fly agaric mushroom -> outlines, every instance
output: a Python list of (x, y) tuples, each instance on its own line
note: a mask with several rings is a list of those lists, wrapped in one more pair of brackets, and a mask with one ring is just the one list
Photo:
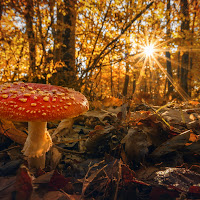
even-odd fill
[(28, 157), (30, 167), (43, 168), (45, 167), (45, 153), (49, 150), (52, 145), (52, 141), (50, 136), (47, 130), (47, 121), (52, 121), (75, 117), (85, 112), (89, 109), (89, 105), (86, 97), (82, 94), (72, 89), (65, 88), (58, 86), (43, 84), (31, 83), (15, 82), (13, 83), (5, 83), (2, 85), (0, 85), (0, 118), (9, 120), (14, 121), (28, 121), (28, 136), (24, 145), (23, 151), (24, 155)]

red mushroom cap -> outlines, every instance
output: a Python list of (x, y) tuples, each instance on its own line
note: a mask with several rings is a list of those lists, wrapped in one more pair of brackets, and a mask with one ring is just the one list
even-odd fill
[(67, 118), (72, 118), (77, 116), (85, 112), (89, 109), (89, 105), (86, 97), (82, 94), (72, 89), (64, 88), (63, 87), (44, 84), (31, 83), (16, 82), (12, 83), (5, 83), (2, 85), (0, 85), (0, 118), (9, 120), (20, 121), (50, 121), (59, 120)]

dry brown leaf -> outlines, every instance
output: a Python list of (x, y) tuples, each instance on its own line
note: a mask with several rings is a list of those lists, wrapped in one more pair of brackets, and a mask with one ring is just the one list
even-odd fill
[(25, 133), (17, 129), (16, 128), (12, 122), (11, 121), (3, 120), (1, 118), (0, 123), (0, 134), (2, 134), (8, 137), (15, 142), (19, 144), (24, 144), (26, 140), (27, 136)]
[(35, 191), (30, 200), (57, 200), (61, 199), (66, 200), (80, 200), (80, 196), (78, 195), (71, 195), (64, 193), (60, 191), (48, 191), (48, 192), (43, 195), (44, 196), (38, 195)]
[(57, 135), (61, 136), (66, 135), (69, 133), (72, 128), (74, 121), (74, 119), (72, 118), (67, 118), (69, 119), (65, 119), (60, 122), (57, 128), (54, 132), (52, 136), (52, 138), (53, 140), (56, 136)]
[(190, 142), (185, 144), (187, 146), (191, 145), (193, 143), (191, 142), (196, 142), (200, 139), (199, 138), (196, 134), (192, 133), (191, 132), (189, 139)]
[(199, 102), (197, 101), (191, 101), (193, 100), (189, 101), (190, 104), (196, 106), (194, 105), (199, 105)]
[(62, 156), (62, 155), (59, 151), (58, 149), (53, 146), (50, 151), (51, 155), (50, 163), (51, 169), (55, 169), (59, 162)]
[(85, 176), (83, 180), (82, 194), (80, 195), (83, 197), (87, 188), (91, 182), (95, 179), (97, 175), (107, 167), (107, 165), (105, 165), (101, 168), (97, 170), (90, 175), (89, 174), (90, 171), (95, 167), (104, 162), (105, 161), (100, 161), (102, 162), (96, 163), (92, 166), (89, 167), (88, 171)]
[(0, 177), (0, 199), (7, 200), (13, 199), (12, 198), (12, 193), (15, 189), (15, 187), (16, 177)]
[(18, 200), (29, 200), (31, 196), (33, 189), (32, 181), (32, 177), (28, 169), (24, 166), (20, 167), (20, 168), (16, 177), (16, 181), (15, 185), (16, 189), (16, 194), (15, 199)]
[(52, 171), (48, 172), (34, 179), (33, 182), (35, 184), (45, 184), (49, 183), (52, 176), (54, 172), (55, 171)]

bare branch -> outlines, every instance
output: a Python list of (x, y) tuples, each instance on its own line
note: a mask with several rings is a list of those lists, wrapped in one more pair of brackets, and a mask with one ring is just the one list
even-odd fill
[(131, 26), (141, 15), (153, 5), (154, 1), (153, 1), (150, 3), (131, 20), (121, 31), (121, 33), (105, 46), (103, 50), (101, 51), (99, 55), (98, 54), (94, 60), (94, 62), (90, 65), (92, 66), (87, 66), (89, 67), (85, 69), (81, 77), (81, 78), (88, 72), (92, 69), (95, 68), (98, 63), (102, 58), (103, 57), (108, 54), (109, 51), (110, 53), (110, 49), (108, 52), (106, 52), (110, 46), (114, 44), (115, 47), (116, 45), (116, 44), (120, 38)]
[(94, 44), (92, 52), (90, 57), (88, 67), (90, 65), (93, 54), (97, 44), (100, 34), (102, 30), (107, 17), (108, 13), (109, 10), (112, 2), (112, 0), (110, 0), (108, 7), (103, 20), (102, 23), (101, 28), (100, 28), (96, 39)]

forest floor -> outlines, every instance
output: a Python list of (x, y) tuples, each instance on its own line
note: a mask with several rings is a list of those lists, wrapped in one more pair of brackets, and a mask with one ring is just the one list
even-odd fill
[(195, 101), (191, 101), (186, 103), (170, 103), (164, 106), (151, 106), (144, 103), (127, 108), (127, 103), (120, 107), (115, 108), (109, 107), (104, 109), (92, 110), (72, 120), (67, 119), (60, 122), (54, 122), (48, 123), (48, 129), (52, 137), (54, 144), (46, 156), (46, 168), (37, 170), (29, 169), (26, 160), (21, 152), (25, 140), (27, 135), (27, 123), (1, 121), (0, 132), (0, 200), (7, 200), (13, 199), (20, 200), (88, 200), (129, 200), (136, 199), (169, 200), (200, 199), (200, 103)]

